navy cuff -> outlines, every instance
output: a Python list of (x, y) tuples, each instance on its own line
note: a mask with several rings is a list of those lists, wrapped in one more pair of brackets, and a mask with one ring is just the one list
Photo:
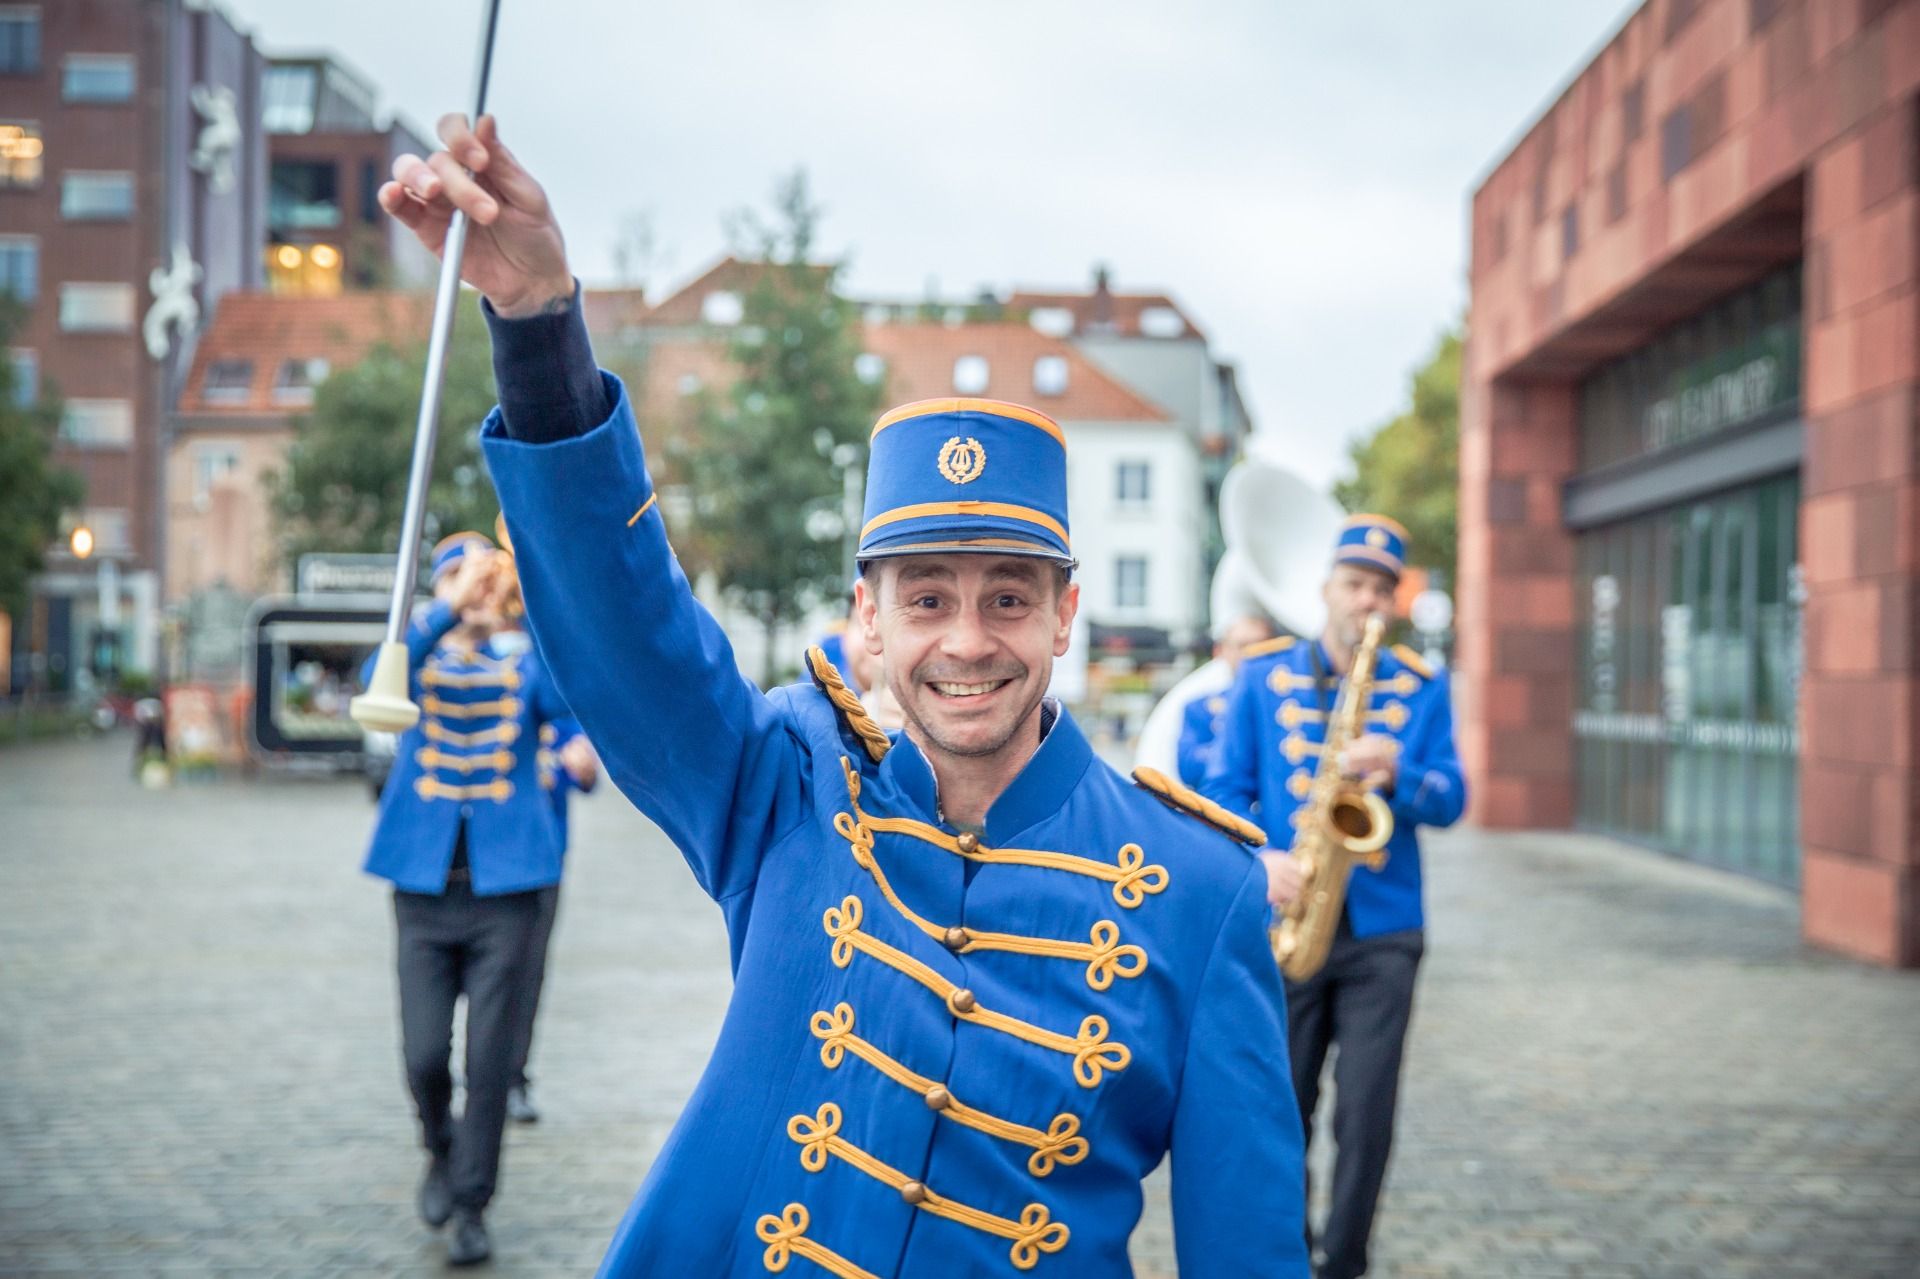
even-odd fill
[(584, 318), (578, 281), (566, 309), (522, 318), (501, 318), (483, 298), (482, 308), (491, 335), (493, 366), (505, 432), (510, 438), (527, 443), (549, 443), (584, 435), (605, 422), (613, 410), (594, 358)]

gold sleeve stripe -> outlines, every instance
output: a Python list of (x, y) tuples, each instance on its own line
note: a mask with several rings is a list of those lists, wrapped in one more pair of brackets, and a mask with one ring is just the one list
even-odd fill
[[(815, 646), (807, 648), (806, 654), (813, 679), (861, 742), (873, 762), (880, 762), (890, 748), (890, 740), (868, 713), (860, 700), (844, 682), (822, 648)], [(846, 767), (844, 756), (841, 763)]]
[(780, 1215), (764, 1214), (756, 1223), (756, 1235), (766, 1246), (762, 1263), (769, 1272), (782, 1272), (793, 1255), (810, 1261), (840, 1279), (879, 1279), (879, 1277), (804, 1235), (811, 1221), (804, 1206), (796, 1202), (787, 1205)]
[[(1090, 1150), (1087, 1139), (1079, 1135), (1080, 1120), (1071, 1112), (1058, 1113), (1045, 1131), (1008, 1121), (970, 1107), (948, 1093), (946, 1102), (936, 1108), (942, 1116), (993, 1137), (1033, 1148), (1027, 1164), (1034, 1177), (1045, 1178), (1059, 1165), (1070, 1166), (1083, 1162)], [(940, 1084), (917, 1073), (854, 1033), (854, 1013), (850, 1004), (841, 1001), (833, 1010), (816, 1012), (811, 1020), (811, 1032), (822, 1041), (820, 1056), (827, 1069), (836, 1069), (849, 1051), (898, 1084), (926, 1099)]]
[(1252, 644), (1244, 648), (1241, 652), (1242, 659), (1268, 655), (1289, 650), (1298, 642), (1294, 636), (1280, 636)]
[(1018, 1220), (1004, 1218), (944, 1197), (839, 1135), (843, 1113), (834, 1102), (822, 1104), (814, 1115), (798, 1114), (789, 1119), (788, 1135), (800, 1148), (801, 1165), (809, 1172), (823, 1171), (829, 1157), (837, 1158), (895, 1190), (920, 1210), (1014, 1242), (1009, 1255), (1016, 1269), (1031, 1270), (1043, 1254), (1059, 1253), (1071, 1235), (1065, 1224), (1051, 1221), (1045, 1204), (1026, 1204)]
[(1074, 1078), (1084, 1088), (1096, 1088), (1107, 1073), (1123, 1071), (1131, 1062), (1131, 1051), (1125, 1044), (1108, 1040), (1109, 1024), (1098, 1014), (1084, 1018), (1076, 1034), (1070, 1037), (979, 1006), (969, 991), (964, 991), (926, 965), (859, 928), (864, 910), (859, 897), (848, 895), (838, 907), (829, 907), (823, 914), (823, 926), (832, 939), (831, 958), (836, 967), (847, 968), (856, 950), (913, 979), (938, 997), (958, 1020), (980, 1025), (1072, 1058)]
[(461, 801), (488, 799), (502, 803), (514, 794), (513, 782), (503, 777), (484, 784), (454, 785), (442, 782), (435, 778), (422, 776), (414, 782), (416, 793), (423, 799), (429, 800), (442, 799)]
[(658, 495), (657, 491), (649, 496), (646, 500), (627, 521), (627, 526), (632, 527), (657, 503)]

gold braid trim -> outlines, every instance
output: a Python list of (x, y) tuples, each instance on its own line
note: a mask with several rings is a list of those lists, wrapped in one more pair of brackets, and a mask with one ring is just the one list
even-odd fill
[(845, 757), (841, 759), (855, 812), (834, 814), (834, 830), (847, 840), (856, 863), (869, 872), (885, 899), (898, 913), (926, 935), (962, 955), (978, 951), (997, 951), (1071, 960), (1086, 963), (1086, 982), (1097, 991), (1108, 991), (1115, 977), (1134, 978), (1146, 970), (1147, 958), (1143, 948), (1132, 944), (1121, 945), (1119, 926), (1110, 920), (1097, 921), (1091, 928), (1089, 943), (963, 929), (967, 941), (956, 947), (948, 943), (949, 930), (936, 925), (907, 906), (897, 894), (874, 854), (874, 835), (856, 804), (860, 780)]
[(513, 717), (521, 712), (521, 703), (518, 698), (508, 697), (491, 701), (468, 703), (451, 703), (431, 694), (422, 697), (421, 708), (426, 714), (458, 719), (467, 719), (491, 716)]
[[(1086, 1159), (1090, 1149), (1087, 1139), (1079, 1135), (1080, 1119), (1069, 1111), (1056, 1115), (1046, 1131), (1005, 1120), (970, 1107), (948, 1093), (946, 1102), (936, 1108), (940, 1115), (993, 1137), (1034, 1148), (1027, 1164), (1034, 1177), (1045, 1178), (1059, 1165), (1072, 1166)], [(811, 1032), (822, 1041), (820, 1057), (827, 1069), (836, 1069), (849, 1051), (903, 1087), (926, 1098), (933, 1089), (945, 1086), (917, 1073), (853, 1032), (854, 1014), (850, 1004), (841, 1001), (830, 1012), (816, 1012), (811, 1019)]]
[(785, 1270), (792, 1256), (798, 1256), (812, 1262), (840, 1279), (879, 1279), (879, 1277), (805, 1236), (811, 1220), (804, 1206), (796, 1202), (788, 1204), (780, 1215), (765, 1214), (756, 1222), (756, 1234), (767, 1246), (762, 1260), (767, 1271), (777, 1273)]
[(870, 832), (904, 834), (966, 859), (985, 864), (1008, 864), (1059, 870), (1112, 882), (1112, 895), (1120, 905), (1131, 910), (1142, 904), (1146, 896), (1163, 892), (1169, 879), (1163, 866), (1146, 863), (1144, 852), (1138, 844), (1123, 844), (1112, 864), (1083, 856), (1052, 851), (1016, 849), (990, 849), (976, 843), (971, 852), (962, 848), (957, 837), (919, 820), (900, 817), (877, 817), (864, 813), (858, 806), (858, 776), (847, 769), (850, 780), (850, 801), (858, 821)]
[(978, 1006), (970, 997), (965, 1005), (957, 1008), (952, 997), (961, 989), (926, 965), (860, 929), (863, 907), (859, 897), (848, 895), (838, 907), (829, 907), (823, 914), (823, 927), (833, 939), (831, 958), (836, 967), (847, 968), (856, 949), (911, 978), (938, 996), (958, 1020), (977, 1024), (1072, 1058), (1074, 1079), (1084, 1088), (1097, 1088), (1106, 1073), (1124, 1070), (1131, 1062), (1131, 1051), (1125, 1044), (1108, 1040), (1109, 1026), (1105, 1018), (1089, 1014), (1072, 1037)]
[(489, 798), (495, 802), (503, 802), (510, 798), (514, 792), (513, 782), (501, 777), (485, 784), (452, 785), (431, 777), (419, 777), (414, 784), (416, 793), (425, 800), (444, 799), (463, 801)]
[(446, 754), (429, 745), (417, 751), (415, 755), (415, 761), (423, 767), (438, 767), (469, 774), (478, 769), (489, 768), (503, 772), (512, 770), (515, 757), (511, 751), (503, 748), (490, 753), (476, 756), (458, 756)]
[(836, 1157), (894, 1189), (916, 1207), (945, 1219), (1013, 1241), (1009, 1256), (1017, 1270), (1031, 1270), (1043, 1254), (1059, 1253), (1071, 1235), (1066, 1224), (1052, 1221), (1045, 1204), (1028, 1203), (1016, 1222), (946, 1198), (839, 1136), (843, 1113), (835, 1103), (824, 1103), (812, 1117), (801, 1113), (788, 1120), (788, 1136), (801, 1147), (801, 1164), (809, 1173), (823, 1171), (829, 1157)]
[(518, 739), (519, 725), (511, 721), (505, 722), (488, 729), (467, 733), (449, 729), (435, 720), (428, 719), (422, 722), (421, 727), (424, 735), (430, 740), (457, 747), (472, 747), (497, 743), (510, 744)]
[(1265, 846), (1268, 837), (1262, 828), (1176, 782), (1157, 770), (1143, 766), (1135, 769), (1132, 775), (1136, 783), (1171, 807), (1198, 817), (1244, 843), (1257, 847)]
[(858, 697), (847, 686), (821, 648), (813, 646), (807, 649), (806, 654), (814, 682), (825, 693), (848, 727), (861, 741), (872, 761), (879, 763), (890, 748), (890, 742), (885, 733), (870, 716)]
[(431, 687), (469, 688), (502, 688), (508, 691), (518, 690), (521, 683), (520, 673), (517, 669), (497, 670), (483, 670), (471, 672), (454, 672), (427, 665), (421, 672), (422, 684)]

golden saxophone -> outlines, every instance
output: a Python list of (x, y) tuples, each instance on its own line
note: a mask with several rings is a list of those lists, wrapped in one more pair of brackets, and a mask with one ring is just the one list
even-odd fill
[(1292, 850), (1302, 875), (1301, 891), (1276, 919), (1268, 934), (1275, 960), (1288, 978), (1302, 982), (1325, 964), (1342, 912), (1349, 878), (1356, 861), (1378, 871), (1386, 862), (1385, 846), (1393, 832), (1393, 819), (1386, 802), (1376, 793), (1361, 790), (1341, 772), (1340, 758), (1349, 743), (1363, 733), (1385, 624), (1377, 615), (1369, 618), (1350, 670), (1328, 723), (1319, 761)]

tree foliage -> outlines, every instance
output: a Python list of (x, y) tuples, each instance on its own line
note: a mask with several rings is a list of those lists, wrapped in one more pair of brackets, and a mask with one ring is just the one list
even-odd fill
[[(289, 563), (305, 552), (392, 552), (397, 544), (403, 516), (427, 345), (425, 334), (412, 343), (378, 345), (357, 363), (331, 374), (318, 387), (312, 411), (299, 421), (285, 463), (267, 482), (283, 555)], [(496, 400), (489, 344), (476, 298), (462, 297), (449, 347), (426, 520), (426, 543), (455, 530), (474, 529), (490, 533), (499, 507), (479, 452), (478, 427)]]
[(1409, 561), (1416, 565), (1444, 573), (1451, 582), (1457, 553), (1459, 420), (1459, 396), (1462, 344), (1458, 325), (1443, 333), (1430, 357), (1410, 376), (1409, 407), (1350, 448), (1352, 475), (1335, 483), (1335, 498), (1349, 511), (1370, 511), (1388, 515), (1405, 525), (1410, 535)]
[[(23, 403), (13, 362), (0, 359), (0, 609), (18, 617), (25, 611), (32, 577), (43, 568), (45, 551), (60, 535), (63, 515), (79, 506), (85, 489), (78, 473), (51, 464), (61, 407), (51, 396), (40, 394)], [(0, 308), (0, 349), (5, 347), (21, 321), (16, 306)]]
[(768, 678), (772, 676), (774, 633), (820, 601), (846, 590), (840, 537), (817, 541), (809, 532), (821, 509), (839, 511), (843, 478), (833, 452), (864, 468), (868, 431), (879, 404), (879, 389), (858, 378), (854, 365), (860, 350), (855, 307), (837, 292), (841, 267), (811, 262), (819, 216), (802, 172), (780, 182), (775, 199), (777, 221), (770, 226), (748, 216), (741, 223), (752, 243), (738, 256), (759, 267), (728, 350), (737, 375), (730, 386), (704, 393), (692, 430), (673, 442), (673, 460), (691, 492), (694, 529), (682, 548), (692, 568), (711, 570), (730, 601), (758, 618), (769, 635)]

